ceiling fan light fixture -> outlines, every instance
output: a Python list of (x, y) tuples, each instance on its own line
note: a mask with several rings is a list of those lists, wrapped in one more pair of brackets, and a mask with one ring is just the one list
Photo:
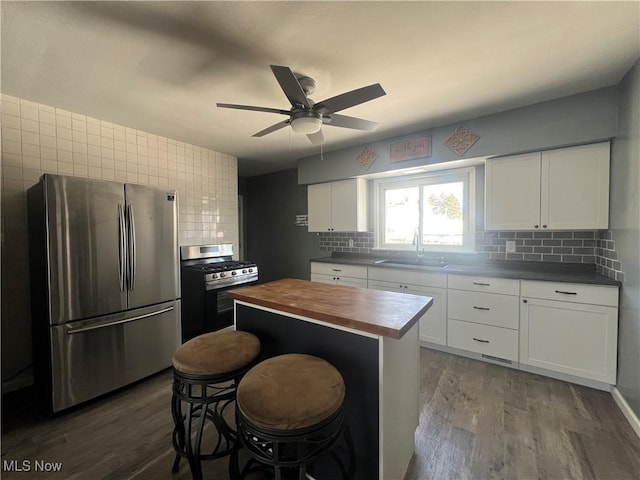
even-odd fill
[(291, 123), (291, 127), (294, 132), (304, 134), (312, 134), (317, 132), (321, 129), (322, 121), (320, 117), (313, 115), (308, 116), (300, 116), (292, 118)]

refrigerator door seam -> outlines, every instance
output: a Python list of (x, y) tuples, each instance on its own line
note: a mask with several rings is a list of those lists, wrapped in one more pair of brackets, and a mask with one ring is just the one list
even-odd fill
[(123, 324), (154, 316), (158, 315), (174, 310), (173, 306), (156, 311), (134, 317), (116, 321), (103, 324), (95, 326), (86, 327), (74, 329), (70, 329), (66, 332), (70, 335), (80, 333), (92, 330), (109, 327), (116, 325)]

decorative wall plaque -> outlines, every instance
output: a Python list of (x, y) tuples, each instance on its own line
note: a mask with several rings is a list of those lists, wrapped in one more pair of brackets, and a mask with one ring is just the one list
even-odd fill
[(395, 143), (390, 145), (390, 155), (389, 159), (390, 163), (393, 163), (417, 158), (430, 157), (432, 153), (431, 148), (432, 145), (431, 140), (431, 136), (426, 136)]
[(463, 155), (468, 151), (468, 149), (481, 137), (464, 125), (460, 125), (448, 138), (444, 144), (461, 157)]
[(356, 160), (363, 168), (368, 169), (373, 163), (378, 156), (378, 155), (374, 150), (367, 146), (357, 155)]

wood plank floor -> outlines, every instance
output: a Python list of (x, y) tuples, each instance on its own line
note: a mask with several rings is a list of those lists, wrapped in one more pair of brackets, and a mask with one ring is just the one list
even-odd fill
[[(483, 479), (640, 479), (640, 441), (626, 421), (608, 393), (502, 367), (422, 348), (420, 425), (416, 435), (416, 451), (405, 480)], [(51, 418), (44, 417), (33, 400), (27, 395), (3, 397), (2, 426), (2, 479), (150, 480), (154, 479), (187, 480), (191, 477), (184, 461), (178, 474), (170, 473), (173, 456), (170, 437), (172, 425), (169, 409), (172, 373), (165, 371), (135, 385)], [(207, 479), (227, 479), (226, 459), (205, 463), (204, 472)], [(6, 462), (11, 460), (30, 461), (31, 472), (6, 472)], [(59, 472), (34, 472), (36, 461), (63, 463)]]

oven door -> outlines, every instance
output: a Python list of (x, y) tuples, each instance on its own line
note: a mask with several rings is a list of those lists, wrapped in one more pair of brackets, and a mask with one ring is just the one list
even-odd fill
[(233, 325), (234, 321), (233, 315), (234, 309), (234, 300), (226, 294), (229, 290), (248, 286), (257, 283), (257, 281), (245, 282), (247, 283), (238, 284), (224, 288), (218, 289), (215, 290), (216, 296), (216, 309), (219, 325), (224, 325), (219, 328), (225, 328)]
[(256, 283), (256, 281), (206, 290), (201, 272), (196, 272), (188, 270), (183, 270), (182, 281), (182, 338), (184, 342), (203, 334), (220, 330), (233, 325), (233, 301), (227, 294), (228, 290)]

